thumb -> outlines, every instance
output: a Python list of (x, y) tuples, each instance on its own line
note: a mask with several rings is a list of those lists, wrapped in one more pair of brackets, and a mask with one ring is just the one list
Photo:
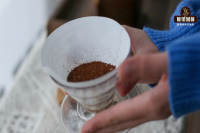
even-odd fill
[(123, 96), (127, 94), (133, 87), (137, 82), (143, 83), (154, 84), (158, 82), (160, 78), (163, 73), (167, 73), (168, 60), (167, 59), (167, 53), (156, 53), (158, 54), (139, 55), (138, 55), (131, 57), (124, 61), (118, 69), (118, 76), (119, 80), (117, 84), (117, 89), (119, 94)]

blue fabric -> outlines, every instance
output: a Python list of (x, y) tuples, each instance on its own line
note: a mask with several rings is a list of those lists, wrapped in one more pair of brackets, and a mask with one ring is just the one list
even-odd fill
[[(184, 115), (195, 111), (200, 110), (200, 0), (183, 0), (178, 6), (171, 18), (170, 23), (170, 30), (164, 31), (160, 31), (144, 27), (143, 31), (144, 30), (155, 44), (161, 52), (166, 51), (168, 52), (169, 62), (169, 79), (170, 89), (169, 96), (170, 108), (172, 113), (175, 118), (178, 118)], [(174, 15), (179, 16), (181, 9), (186, 6), (189, 7), (191, 11), (191, 16), (197, 16), (198, 20), (193, 26), (177, 26), (173, 19)]]
[(200, 33), (181, 39), (179, 39), (167, 47), (169, 63), (169, 80), (170, 90), (169, 95), (170, 107), (171, 111), (175, 118), (177, 118), (181, 116), (195, 111), (200, 110)]
[(158, 84), (150, 84), (148, 85), (152, 88), (156, 86)]

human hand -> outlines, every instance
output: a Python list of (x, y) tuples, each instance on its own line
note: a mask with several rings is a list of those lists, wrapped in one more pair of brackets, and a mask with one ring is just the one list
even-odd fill
[(126, 95), (133, 87), (136, 83), (144, 83), (153, 84), (158, 83), (159, 79), (160, 79), (162, 74), (168, 72), (168, 59), (167, 52), (163, 52), (165, 53), (148, 54), (142, 55), (136, 55), (131, 57), (124, 61), (118, 69), (118, 75), (119, 81), (118, 79), (117, 87), (118, 93), (122, 96)]
[(158, 53), (159, 51), (155, 44), (153, 43), (145, 31), (135, 28), (130, 27), (125, 25), (123, 25), (123, 26), (128, 33), (130, 37), (131, 41), (131, 49), (133, 53), (133, 55), (144, 54), (154, 53)]
[[(157, 57), (158, 58), (153, 61), (154, 55), (142, 56), (137, 56), (139, 55), (143, 55), (155, 53), (159, 53), (159, 51), (155, 44), (150, 39), (145, 31), (139, 29), (133, 28), (126, 26), (122, 26), (125, 28), (129, 35), (131, 40), (131, 47), (134, 57), (131, 56), (129, 59), (125, 60), (122, 64), (118, 69), (118, 74), (119, 80), (117, 84), (117, 89), (120, 95), (124, 96), (125, 95), (130, 91), (137, 82), (141, 83), (145, 83), (154, 84), (158, 82), (163, 72), (162, 70), (164, 66), (166, 70), (166, 63), (162, 64), (157, 63), (157, 60), (157, 59), (162, 60), (162, 56), (161, 58)], [(157, 64), (157, 66), (153, 65)]]
[(87, 122), (86, 123), (83, 127), (81, 133), (108, 133), (115, 132), (126, 129), (131, 128), (146, 122), (155, 120), (159, 120), (164, 119), (171, 115), (169, 104), (168, 95), (169, 88), (167, 78), (167, 74), (164, 74), (155, 88), (148, 91), (132, 99), (124, 101), (108, 109), (103, 111), (98, 114), (93, 118)]

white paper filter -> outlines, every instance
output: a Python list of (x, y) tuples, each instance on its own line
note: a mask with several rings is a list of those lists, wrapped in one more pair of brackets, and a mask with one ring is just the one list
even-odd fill
[(115, 65), (117, 69), (119, 65), (126, 59), (129, 54), (130, 48), (130, 39), (125, 29), (119, 24), (115, 21), (111, 19), (103, 17), (84, 17), (68, 22), (57, 29), (48, 37), (44, 45), (43, 45), (41, 57), (43, 69), (60, 84), (61, 84), (63, 89), (76, 99), (86, 97), (98, 96), (104, 93), (113, 87), (115, 83), (108, 85), (104, 85), (104, 89), (100, 89), (90, 86), (95, 86), (101, 83), (106, 81), (115, 75), (116, 75), (116, 70), (96, 79), (88, 81), (75, 83), (71, 82), (67, 82), (67, 77), (70, 71), (76, 67), (84, 63), (95, 61), (100, 61), (114, 65)]

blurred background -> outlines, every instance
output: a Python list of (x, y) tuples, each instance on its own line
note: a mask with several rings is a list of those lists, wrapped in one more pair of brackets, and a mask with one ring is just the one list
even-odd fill
[(46, 27), (47, 23), (58, 8), (63, 0), (8, 0), (0, 0), (0, 64), (0, 87), (1, 91), (3, 88), (6, 90), (10, 88), (12, 84), (15, 75), (17, 71), (24, 59), (31, 49), (33, 45), (33, 43), (37, 38), (40, 32)]
[[(39, 57), (39, 51), (47, 35), (48, 35), (61, 25), (71, 20), (82, 17), (89, 16), (102, 16), (112, 18), (121, 24), (142, 29), (145, 26), (161, 30), (165, 30), (169, 29), (169, 20), (176, 7), (181, 0), (0, 0), (0, 105), (6, 102), (11, 93), (19, 93), (19, 91), (25, 87), (20, 84), (28, 83), (31, 84), (36, 82), (30, 77), (35, 74), (36, 74), (36, 78), (42, 71), (40, 65), (33, 66), (40, 62)], [(180, 123), (176, 125), (180, 128), (179, 132), (197, 133), (199, 130), (195, 128), (199, 127), (195, 124), (200, 122), (198, 118), (198, 113), (189, 116)], [(62, 102), (62, 98), (66, 95), (54, 85), (56, 89), (56, 98), (58, 105)], [(147, 85), (139, 85), (143, 92), (149, 89)], [(41, 89), (48, 88), (44, 84), (36, 86)], [(0, 116), (5, 116), (5, 110), (1, 109)], [(25, 90), (20, 91), (21, 95), (25, 95)], [(36, 53), (39, 58), (33, 58)], [(17, 105), (13, 102), (13, 109)], [(21, 100), (16, 107), (20, 106)], [(183, 127), (187, 124), (187, 129)], [(2, 128), (2, 132), (7, 130)], [(37, 73), (33, 73), (33, 69)], [(174, 132), (169, 130), (169, 133)], [(1, 131), (1, 124), (0, 126), (0, 133)], [(29, 89), (30, 85), (26, 88)], [(44, 93), (48, 93), (48, 90)], [(2, 107), (6, 109), (6, 106)], [(165, 133), (164, 129), (162, 133)], [(54, 91), (49, 92), (53, 93)]]

